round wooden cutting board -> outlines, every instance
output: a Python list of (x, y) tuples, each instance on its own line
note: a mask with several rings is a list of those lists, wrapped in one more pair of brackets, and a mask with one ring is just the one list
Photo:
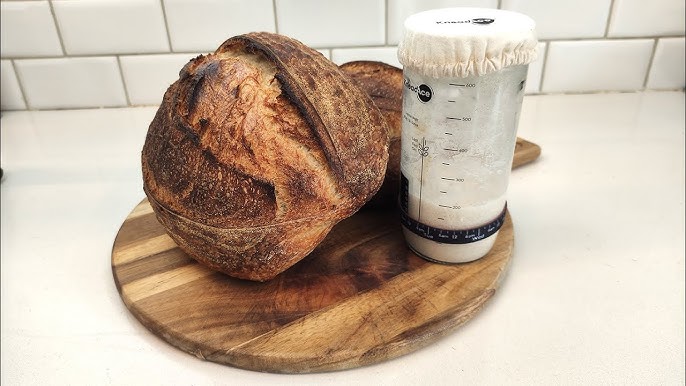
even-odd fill
[[(401, 230), (399, 215), (394, 211), (361, 211), (338, 224), (310, 255), (271, 281), (259, 283), (235, 279), (201, 266), (179, 249), (158, 222), (148, 202), (144, 200), (128, 215), (115, 240), (112, 253), (112, 267), (115, 283), (126, 306), (145, 327), (167, 342), (202, 359), (253, 370), (286, 373), (320, 372), (353, 368), (394, 358), (421, 348), (449, 333), (473, 317), (494, 294), (509, 264), (514, 241), (512, 221), (508, 213), (492, 250), (487, 256), (474, 262), (456, 265), (442, 265), (421, 259), (406, 247)], [(541, 153), (540, 146), (517, 137), (512, 168), (535, 161)]]
[(510, 261), (513, 245), (513, 226), (508, 213), (493, 250), (485, 257), (468, 264), (446, 265), (428, 262), (417, 256), (407, 248), (401, 231), (399, 218), (394, 211), (362, 211), (338, 224), (327, 237), (309, 256), (271, 281), (263, 283), (234, 279), (201, 266), (179, 249), (158, 222), (148, 202), (144, 200), (128, 216), (117, 235), (112, 252), (112, 266), (115, 283), (127, 307), (144, 326), (169, 343), (202, 359), (253, 370), (284, 373), (302, 373), (346, 369), (383, 361), (408, 353), (435, 341), (469, 320), (495, 292)]

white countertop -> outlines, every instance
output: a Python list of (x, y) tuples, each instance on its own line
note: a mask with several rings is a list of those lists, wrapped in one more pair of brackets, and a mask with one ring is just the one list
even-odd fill
[(139, 154), (155, 108), (132, 108), (68, 111), (4, 112), (0, 122), (2, 166), (5, 173), (1, 186), (1, 370), (2, 384), (91, 384), (95, 385), (216, 384), (266, 385), (271, 384), (368, 384), (372, 385), (421, 384), (543, 384), (636, 384), (683, 385), (685, 381), (685, 265), (685, 183), (684, 92), (647, 92), (583, 95), (526, 96), (518, 135), (543, 147), (540, 160), (512, 171), (508, 203), (515, 227), (515, 248), (511, 268), (499, 291), (475, 318), (438, 342), (405, 356), (376, 365), (339, 372), (305, 375), (283, 375), (252, 372), (200, 360), (169, 345), (145, 329), (126, 309), (115, 287), (110, 269), (111, 247), (118, 228), (133, 207), (143, 198)]

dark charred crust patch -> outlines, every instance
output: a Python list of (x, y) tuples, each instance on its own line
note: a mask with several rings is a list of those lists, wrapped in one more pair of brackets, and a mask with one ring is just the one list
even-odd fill
[(178, 121), (176, 126), (178, 130), (182, 132), (186, 137), (187, 138), (192, 141), (195, 146), (200, 145), (200, 139), (196, 132), (193, 129), (193, 128), (186, 124), (180, 121)]
[(199, 99), (203, 94), (203, 84), (206, 78), (204, 72), (194, 74), (193, 79), (191, 86), (191, 91), (190, 96), (187, 102), (186, 101), (188, 112), (190, 113), (195, 110), (196, 105), (199, 103)]

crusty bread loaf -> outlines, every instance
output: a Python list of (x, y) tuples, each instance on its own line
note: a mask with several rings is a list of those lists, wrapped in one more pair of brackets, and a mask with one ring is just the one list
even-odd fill
[(402, 104), (402, 91), (403, 79), (402, 70), (386, 63), (374, 61), (355, 61), (341, 64), (341, 69), (356, 81), (360, 87), (368, 93), (374, 102), (381, 111), (389, 127), (389, 160), (383, 185), (377, 193), (365, 207), (372, 208), (386, 208), (397, 206), (397, 199), (399, 191), (400, 173), (400, 147)]
[(159, 220), (180, 247), (199, 262), (235, 277), (259, 281), (269, 280), (300, 260), (315, 248), (337, 222), (353, 214), (376, 193), (382, 183), (388, 158), (388, 130), (383, 117), (369, 97), (333, 63), (296, 40), (270, 33), (252, 33), (228, 39), (212, 54), (196, 57), (183, 68), (177, 81), (169, 87), (148, 132), (142, 154), (144, 189)]

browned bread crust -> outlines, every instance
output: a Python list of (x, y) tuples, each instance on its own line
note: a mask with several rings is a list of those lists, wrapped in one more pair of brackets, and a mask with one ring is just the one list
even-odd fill
[(397, 205), (400, 177), (400, 145), (402, 105), (402, 91), (403, 79), (402, 70), (391, 65), (375, 61), (354, 61), (340, 65), (341, 69), (356, 81), (360, 87), (366, 91), (381, 111), (389, 127), (389, 160), (384, 182), (378, 193), (374, 196), (366, 206), (372, 208), (385, 208)]
[(236, 277), (260, 281), (269, 280), (309, 254), (337, 222), (351, 215), (373, 196), (382, 183), (388, 157), (388, 130), (383, 117), (370, 98), (333, 64), (319, 53), (292, 39), (271, 33), (252, 33), (228, 39), (212, 54), (196, 57), (182, 69), (179, 79), (169, 88), (148, 132), (142, 154), (144, 189), (158, 218), (181, 248), (201, 263)]

